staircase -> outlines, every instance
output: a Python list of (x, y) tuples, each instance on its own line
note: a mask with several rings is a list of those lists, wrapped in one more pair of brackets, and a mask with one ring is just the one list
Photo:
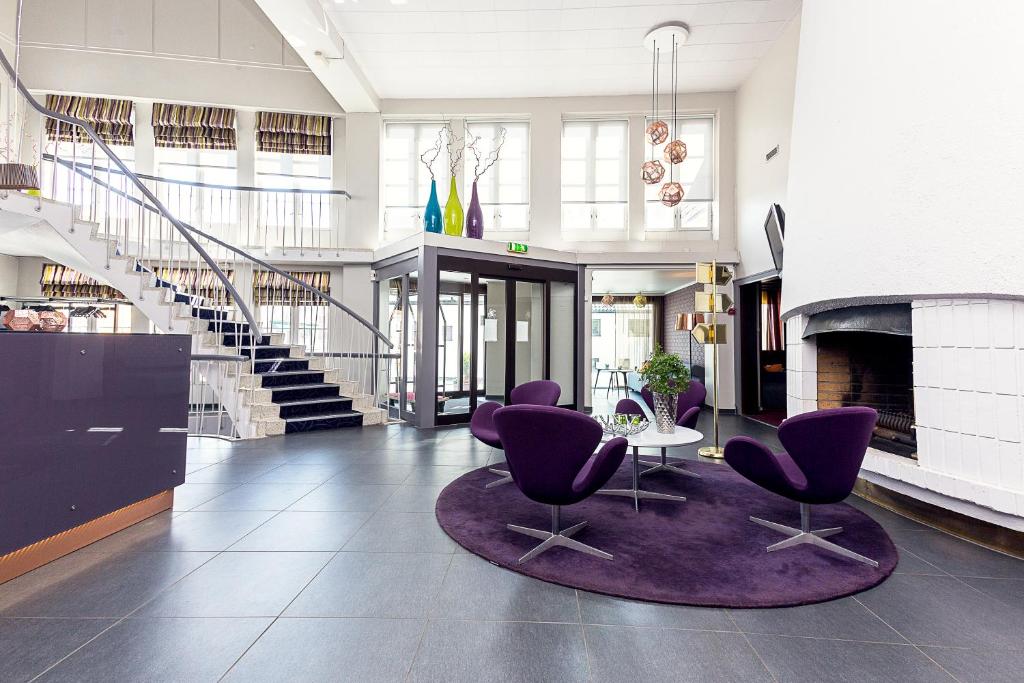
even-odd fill
[[(3, 97), (21, 96), (25, 104), (64, 127), (65, 134), (73, 128), (75, 139), (89, 140), (87, 154), (68, 159), (46, 154), (35, 160), (43, 184), (43, 199), (19, 193), (0, 193), (0, 209), (14, 219), (1, 235), (6, 246), (21, 239), (20, 253), (34, 253), (71, 267), (116, 288), (163, 333), (190, 334), (192, 354), (231, 356), (234, 361), (205, 364), (204, 377), (243, 438), (382, 424), (385, 420), (386, 364), (379, 361), (392, 343), (368, 321), (333, 297), (247, 252), (181, 221), (166, 208), (148, 184), (129, 170), (86, 122), (45, 109), (18, 81), (17, 92), (8, 87)], [(325, 331), (315, 348), (286, 343), (282, 334), (262, 334), (254, 285), (276, 279), (288, 282), (302, 297), (286, 304), (316, 309), (327, 320)], [(1, 52), (0, 64), (13, 79), (13, 68)], [(99, 158), (112, 169), (104, 174), (95, 164)]]

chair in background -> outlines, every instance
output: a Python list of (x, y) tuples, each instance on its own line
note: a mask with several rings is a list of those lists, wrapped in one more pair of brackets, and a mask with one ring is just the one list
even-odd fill
[[(704, 384), (697, 380), (691, 380), (688, 389), (684, 392), (680, 392), (677, 397), (676, 425), (688, 429), (695, 429), (707, 393)], [(649, 468), (639, 474), (643, 476), (661, 471), (665, 471), (700, 479), (700, 475), (680, 467), (678, 461), (674, 463), (668, 462), (667, 448), (660, 448), (660, 462), (640, 461)], [(643, 414), (642, 408), (633, 399), (625, 399), (617, 405), (616, 412), (624, 412), (632, 414)], [(641, 390), (641, 396), (653, 414), (654, 408), (653, 395), (646, 384)], [(619, 405), (628, 408), (628, 410), (619, 410)]]
[(816, 530), (810, 528), (810, 505), (838, 503), (845, 499), (852, 491), (877, 419), (877, 411), (866, 407), (846, 407), (805, 413), (786, 420), (779, 426), (778, 435), (786, 451), (777, 453), (750, 437), (735, 437), (726, 442), (724, 458), (735, 471), (761, 487), (799, 503), (802, 526), (798, 529), (751, 516), (751, 521), (790, 536), (766, 548), (770, 552), (803, 544), (809, 544), (877, 568), (878, 562), (823, 539), (841, 532), (841, 527)]
[(620, 466), (626, 453), (627, 439), (620, 437), (613, 438), (595, 453), (602, 437), (602, 427), (592, 418), (568, 409), (529, 405), (515, 405), (495, 410), (493, 417), (515, 485), (530, 499), (551, 506), (551, 532), (507, 523), (508, 530), (541, 539), (541, 543), (520, 558), (519, 563), (525, 562), (554, 547), (559, 546), (609, 560), (614, 559), (611, 554), (575, 540), (571, 537), (587, 525), (586, 520), (561, 530), (560, 510), (562, 506), (581, 502), (607, 483)]
[[(535, 380), (515, 387), (510, 393), (510, 405), (532, 405), (555, 406), (560, 396), (560, 387), (557, 382), (549, 380)], [(492, 448), (502, 449), (502, 445), (493, 421), (493, 415), (502, 405), (496, 402), (485, 402), (476, 408), (470, 420), (470, 430), (474, 437)], [(508, 471), (497, 468), (489, 468), (489, 471), (503, 478), (487, 484), (486, 489), (512, 482), (512, 478)]]

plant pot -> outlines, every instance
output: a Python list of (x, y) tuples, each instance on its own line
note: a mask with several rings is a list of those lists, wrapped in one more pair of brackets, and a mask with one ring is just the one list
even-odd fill
[(436, 186), (436, 181), (432, 179), (431, 183), (429, 200), (426, 206), (423, 219), (425, 232), (441, 233), (443, 228), (443, 217), (440, 205), (438, 200)]
[(654, 393), (653, 396), (655, 420), (657, 432), (667, 434), (674, 433), (676, 426), (675, 422), (678, 394), (670, 394)]
[(482, 239), (484, 227), (484, 219), (481, 205), (479, 201), (477, 189), (477, 182), (473, 181), (471, 201), (466, 214), (466, 237), (477, 239)]

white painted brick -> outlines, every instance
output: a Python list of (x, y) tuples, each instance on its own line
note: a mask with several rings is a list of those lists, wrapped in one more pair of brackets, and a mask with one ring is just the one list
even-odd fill
[(1009, 348), (997, 348), (990, 351), (992, 379), (992, 390), (997, 393), (1011, 395), (1020, 395), (1020, 385), (1018, 381), (1018, 355), (1022, 355), (1015, 349)]
[[(936, 327), (934, 331), (934, 343), (929, 343), (929, 345), (944, 346), (954, 346), (958, 335), (970, 335), (969, 329), (962, 332), (955, 326), (954, 319), (954, 312), (952, 306), (947, 305), (945, 306), (937, 307), (937, 316)], [(968, 339), (971, 337), (967, 336), (963, 339)]]
[[(973, 391), (979, 389), (979, 384), (976, 380), (977, 376), (977, 365), (979, 364), (977, 354), (984, 350), (978, 350), (971, 348), (965, 349), (956, 349), (956, 356), (955, 364), (956, 372), (956, 377), (953, 383), (953, 388)], [(948, 362), (945, 358), (943, 362)]]
[(787, 417), (791, 417), (799, 414), (800, 400), (788, 394), (787, 399)]
[(998, 486), (1000, 479), (1000, 465), (998, 449), (998, 442), (993, 438), (980, 438), (977, 442), (977, 447), (979, 456), (980, 476), (971, 478), (991, 485)]
[(962, 476), (964, 470), (962, 460), (962, 454), (964, 438), (961, 434), (957, 433), (942, 432), (941, 434), (944, 441), (944, 451), (946, 467), (945, 473), (955, 477)]
[(1015, 346), (1024, 350), (1024, 302), (1013, 301), (1014, 331)]
[(924, 355), (926, 359), (925, 366), (925, 376), (922, 382), (923, 386), (938, 388), (942, 386), (942, 350), (936, 347), (929, 347), (924, 350)]
[(977, 432), (979, 436), (991, 438), (995, 438), (997, 430), (996, 425), (997, 420), (996, 415), (997, 408), (995, 395), (990, 393), (975, 393), (975, 397), (974, 406), (976, 417)]
[(924, 344), (924, 334), (923, 336), (925, 314), (918, 302), (911, 302), (912, 310), (911, 331), (912, 329), (912, 346), (916, 349)]
[(941, 349), (941, 386), (946, 389), (957, 389), (960, 385), (960, 367), (962, 356), (955, 348), (945, 347)]
[(947, 337), (952, 333), (954, 337), (956, 346), (960, 348), (968, 348), (973, 346), (974, 335), (971, 329), (971, 307), (965, 302), (960, 302), (952, 306), (952, 322), (943, 324), (950, 324), (956, 329), (943, 328), (941, 334)]
[(987, 301), (972, 301), (970, 305), (971, 315), (971, 321), (969, 329), (972, 331), (974, 341), (973, 345), (978, 348), (988, 347), (990, 343), (990, 313)]
[(1019, 408), (1020, 401), (1017, 396), (994, 395), (996, 422), (996, 436), (1002, 441), (1019, 443), (1021, 439)]
[(933, 301), (931, 301), (931, 306), (922, 308), (921, 319), (921, 326), (913, 326), (913, 336), (915, 344), (919, 344), (923, 347), (936, 347), (939, 345), (937, 336), (938, 318), (938, 313)]
[(800, 373), (802, 389), (801, 392), (801, 398), (805, 400), (812, 400), (817, 401), (817, 371), (805, 371)]
[(925, 368), (926, 364), (926, 351), (923, 347), (914, 346), (912, 350), (912, 384), (916, 387), (926, 386), (923, 382), (926, 372)]
[(950, 431), (960, 432), (965, 431), (962, 426), (963, 422), (959, 392), (948, 390), (938, 390), (942, 408), (944, 428)]
[(1007, 443), (1001, 442), (998, 446), (999, 470), (999, 486), (1020, 493), (1024, 493), (1024, 451), (1020, 443)]
[(815, 400), (801, 399), (801, 405), (800, 409), (801, 413), (812, 412), (818, 410), (817, 401)]
[(995, 348), (1012, 348), (1014, 344), (1014, 325), (1013, 306), (1010, 301), (993, 300), (989, 302), (990, 324), (990, 345)]
[(938, 422), (937, 415), (939, 408), (934, 399), (931, 388), (926, 387), (916, 387), (914, 390), (914, 410), (916, 425), (926, 427), (934, 427), (938, 426)]
[(970, 350), (965, 350), (965, 360), (970, 358), (973, 362), (964, 364), (973, 368), (974, 376), (968, 384), (976, 391), (992, 392), (994, 384), (991, 349), (987, 348), (977, 348)]
[(817, 353), (816, 344), (813, 339), (807, 339), (801, 346), (800, 352), (801, 354), (801, 371), (817, 371)]
[(793, 396), (797, 398), (801, 398), (801, 390), (802, 388), (800, 378), (801, 373), (794, 369), (786, 368), (786, 379), (787, 395)]
[(981, 470), (980, 459), (982, 457), (979, 440), (976, 436), (965, 434), (961, 434), (961, 463), (960, 474), (962, 478), (974, 480), (979, 479)]
[(1007, 514), (1015, 514), (1017, 496), (1014, 492), (1002, 489), (994, 489), (990, 491), (989, 500), (991, 508), (999, 512)]
[(801, 358), (802, 358), (798, 344), (787, 343), (786, 348), (786, 370), (799, 371), (801, 370)]
[(945, 439), (943, 433), (937, 430), (919, 427), (916, 431), (918, 454), (918, 461), (921, 466), (937, 470), (945, 470), (943, 448)]

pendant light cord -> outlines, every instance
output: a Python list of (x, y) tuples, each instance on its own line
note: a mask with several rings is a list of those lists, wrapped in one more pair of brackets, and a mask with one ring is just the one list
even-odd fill
[[(677, 91), (676, 87), (677, 81), (677, 50), (676, 35), (672, 36), (672, 54), (671, 77), (673, 92), (673, 117), (672, 134), (670, 143), (678, 139), (677, 122)], [(669, 165), (670, 169), (670, 183), (674, 181), (674, 170), (675, 164), (670, 161)]]
[(14, 103), (13, 111), (14, 111), (13, 119), (6, 127), (5, 136), (6, 162), (12, 163), (11, 134), (11, 128), (17, 125), (19, 102), (17, 85), (19, 80), (20, 56), (20, 35), (23, 0), (18, 0), (16, 15), (15, 38), (15, 57), (12, 96)]

